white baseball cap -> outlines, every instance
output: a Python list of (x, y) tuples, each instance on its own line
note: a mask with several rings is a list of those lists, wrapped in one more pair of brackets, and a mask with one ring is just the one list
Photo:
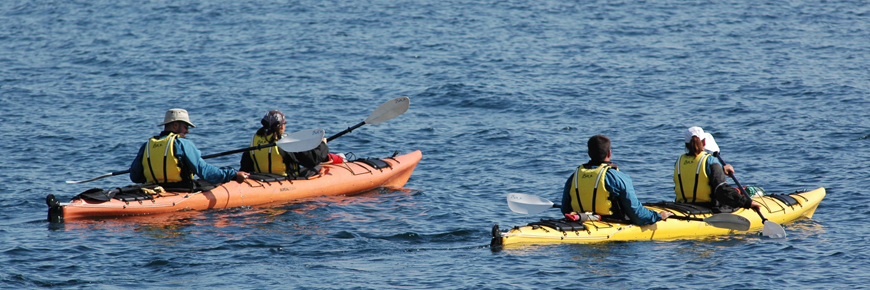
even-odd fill
[(685, 133), (685, 143), (690, 143), (693, 136), (697, 136), (700, 140), (704, 140), (709, 134), (706, 134), (701, 127), (695, 126), (688, 128), (686, 132)]
[(184, 109), (174, 108), (166, 111), (163, 123), (156, 125), (158, 126), (162, 126), (173, 122), (180, 121), (184, 122), (194, 128), (196, 127), (190, 120), (188, 112)]

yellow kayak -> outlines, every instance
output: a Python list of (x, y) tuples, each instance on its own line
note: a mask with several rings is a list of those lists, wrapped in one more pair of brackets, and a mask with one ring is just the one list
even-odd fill
[[(729, 214), (743, 216), (750, 224), (748, 230), (743, 231), (714, 226), (709, 223), (700, 220), (722, 214), (699, 211), (672, 203), (643, 204), (655, 212), (665, 210), (673, 212), (676, 218), (672, 217), (667, 220), (644, 226), (601, 220), (572, 221), (560, 220), (544, 220), (524, 226), (517, 226), (503, 232), (498, 229), (498, 225), (493, 225), (491, 246), (496, 247), (529, 244), (575, 243), (592, 243), (616, 241), (629, 241), (695, 239), (713, 236), (736, 234), (761, 231), (764, 226), (758, 213), (750, 209), (739, 209)], [(761, 213), (769, 222), (782, 223), (789, 223), (802, 218), (811, 218), (826, 193), (824, 187), (809, 191), (784, 194), (766, 195), (752, 199), (762, 205)], [(696, 218), (696, 220), (679, 220), (680, 217)]]

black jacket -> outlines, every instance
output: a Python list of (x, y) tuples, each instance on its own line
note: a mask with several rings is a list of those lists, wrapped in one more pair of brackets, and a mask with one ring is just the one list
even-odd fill
[(710, 185), (713, 190), (711, 196), (718, 206), (725, 205), (734, 208), (750, 208), (752, 200), (742, 194), (735, 188), (728, 184), (722, 165), (717, 163), (713, 163), (710, 168), (711, 172), (711, 176), (709, 177)]

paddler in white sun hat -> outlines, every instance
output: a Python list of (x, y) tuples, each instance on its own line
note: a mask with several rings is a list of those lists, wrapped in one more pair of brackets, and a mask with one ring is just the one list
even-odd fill
[(707, 151), (718, 152), (719, 148), (711, 134), (705, 132), (701, 127), (693, 126), (685, 130), (685, 145), (686, 153), (681, 155), (675, 164), (674, 175), (676, 202), (693, 203), (713, 207), (727, 206), (733, 208), (759, 208), (760, 205), (742, 194), (736, 189), (728, 184), (726, 177), (734, 173), (733, 167), (728, 164), (722, 165), (717, 158)]
[(163, 122), (157, 125), (165, 127), (159, 135), (152, 137), (141, 146), (136, 157), (130, 167), (130, 178), (132, 182), (139, 183), (149, 182), (168, 186), (163, 187), (180, 188), (194, 187), (193, 175), (214, 184), (226, 183), (234, 179), (240, 183), (248, 176), (248, 172), (238, 171), (229, 167), (221, 168), (208, 164), (202, 157), (201, 151), (189, 140), (185, 138), (190, 128), (196, 127), (190, 120), (188, 112), (183, 109), (176, 108), (166, 111)]

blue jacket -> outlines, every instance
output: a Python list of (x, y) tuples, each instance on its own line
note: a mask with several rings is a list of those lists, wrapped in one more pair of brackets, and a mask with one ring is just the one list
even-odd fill
[[(208, 164), (202, 157), (201, 151), (189, 140), (184, 138), (175, 138), (175, 145), (176, 150), (175, 155), (189, 169), (197, 176), (206, 181), (216, 184), (228, 182), (234, 178), (237, 172), (234, 168), (221, 168)], [(144, 167), (142, 161), (145, 147), (147, 143), (146, 141), (140, 148), (136, 157), (130, 167), (130, 180), (135, 183), (144, 183), (147, 181), (144, 173)], [(161, 134), (163, 139), (169, 135)]]
[[(605, 187), (612, 195), (616, 195), (626, 216), (628, 216), (633, 223), (641, 226), (655, 223), (661, 219), (660, 213), (645, 208), (637, 198), (631, 178), (627, 175), (617, 170), (608, 170), (605, 176)], [(572, 201), (571, 187), (574, 177), (573, 173), (567, 180), (563, 191), (562, 204), (561, 209), (563, 213), (568, 213), (572, 211), (571, 205)], [(587, 168), (597, 168), (599, 165), (589, 166), (583, 165)]]

